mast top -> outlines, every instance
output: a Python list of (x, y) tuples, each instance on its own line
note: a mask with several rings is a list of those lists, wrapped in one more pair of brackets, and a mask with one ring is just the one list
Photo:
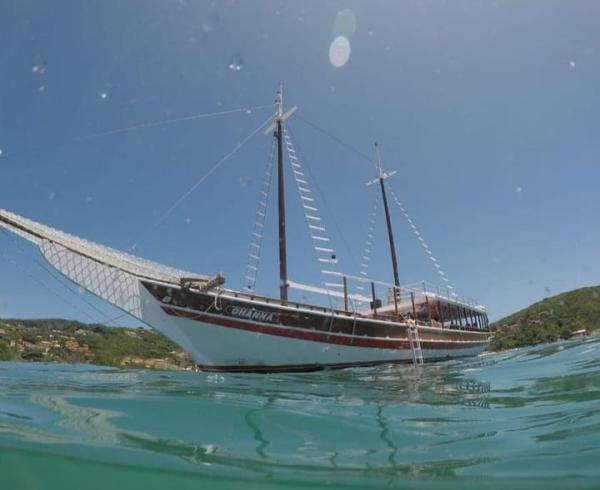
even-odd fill
[(269, 126), (264, 132), (264, 134), (268, 134), (272, 132), (277, 127), (278, 123), (283, 123), (297, 110), (297, 106), (293, 106), (288, 110), (284, 112), (283, 99), (283, 83), (280, 83), (280, 85), (275, 102), (276, 108), (276, 113), (272, 122)]
[(366, 183), (367, 187), (368, 186), (378, 182), (383, 181), (391, 177), (397, 173), (397, 171), (385, 172), (383, 168), (383, 165), (381, 160), (381, 156), (378, 143), (376, 142), (374, 143), (376, 158), (374, 163), (379, 175), (374, 179)]
[(278, 118), (281, 118), (283, 115), (283, 82), (280, 82), (280, 87), (277, 93), (276, 104), (277, 108)]

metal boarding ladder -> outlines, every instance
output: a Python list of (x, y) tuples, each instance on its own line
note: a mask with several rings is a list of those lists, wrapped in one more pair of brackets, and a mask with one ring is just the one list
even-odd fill
[(424, 360), (417, 326), (415, 325), (409, 325), (407, 330), (408, 336), (413, 358), (413, 365), (415, 366), (424, 364)]

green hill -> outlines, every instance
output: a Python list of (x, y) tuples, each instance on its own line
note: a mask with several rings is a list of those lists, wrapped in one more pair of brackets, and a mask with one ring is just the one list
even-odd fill
[(600, 328), (600, 286), (583, 288), (564, 293), (545, 299), (496, 322), (491, 326), (496, 333), (489, 350), (502, 350), (569, 338), (576, 331), (584, 329), (589, 332)]
[(172, 368), (186, 368), (193, 365), (187, 355), (166, 338), (152, 331), (141, 328), (136, 329), (111, 327), (95, 324), (86, 324), (75, 321), (56, 319), (34, 319), (30, 320), (0, 320), (0, 360), (13, 360), (57, 362), (80, 362), (116, 366), (132, 366), (167, 369)]

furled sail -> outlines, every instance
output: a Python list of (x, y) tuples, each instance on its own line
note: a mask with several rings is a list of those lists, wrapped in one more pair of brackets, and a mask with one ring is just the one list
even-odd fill
[(175, 285), (179, 285), (182, 279), (193, 277), (200, 281), (209, 281), (209, 277), (170, 267), (143, 259), (105, 246), (94, 243), (41, 224), (4, 210), (0, 210), (0, 226), (36, 244), (47, 261), (62, 274), (89, 291), (134, 316), (143, 320), (139, 279), (147, 279)]

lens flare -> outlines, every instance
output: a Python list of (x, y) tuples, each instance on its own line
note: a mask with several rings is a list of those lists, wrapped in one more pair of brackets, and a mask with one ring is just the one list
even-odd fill
[(344, 36), (337, 36), (332, 42), (329, 49), (329, 58), (330, 62), (334, 67), (339, 68), (343, 67), (349, 60), (351, 52), (351, 48), (350, 41)]

